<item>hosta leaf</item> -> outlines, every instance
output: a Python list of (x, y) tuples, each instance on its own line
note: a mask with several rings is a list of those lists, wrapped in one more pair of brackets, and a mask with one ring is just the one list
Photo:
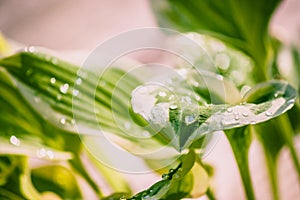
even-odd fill
[[(160, 26), (175, 28), (187, 32), (199, 32), (209, 34), (220, 39), (229, 44), (239, 49), (254, 59), (258, 68), (265, 66), (268, 53), (268, 48), (270, 48), (270, 44), (268, 36), (268, 24), (272, 14), (280, 0), (274, 0), (262, 1), (258, 0), (252, 1), (243, 0), (238, 2), (231, 0), (222, 1), (222, 3), (216, 0), (207, 0), (199, 1), (189, 0), (185, 1), (177, 0), (167, 0), (163, 1), (157, 0), (152, 1), (153, 10), (156, 14)], [(263, 80), (263, 77), (255, 77), (258, 79)], [(260, 76), (264, 74), (256, 74)]]
[[(145, 130), (135, 124), (128, 121), (130, 119), (129, 106), (128, 102), (130, 98), (131, 92), (140, 82), (133, 76), (128, 77), (120, 84), (119, 82), (123, 80), (126, 73), (124, 70), (112, 67), (105, 71), (100, 78), (90, 71), (80, 70), (78, 66), (64, 62), (54, 57), (38, 53), (25, 52), (21, 52), (12, 56), (0, 60), (0, 65), (2, 66), (17, 79), (19, 88), (23, 95), (30, 104), (43, 118), (60, 129), (75, 132), (79, 131), (82, 134), (89, 133), (94, 134), (95, 132), (101, 133), (100, 129), (134, 141), (141, 140), (123, 133), (128, 130), (132, 136), (139, 135)], [(125, 129), (130, 125), (130, 130)]]
[[(209, 133), (221, 130), (225, 130), (240, 127), (251, 124), (260, 123), (283, 114), (293, 106), (297, 97), (297, 93), (295, 89), (287, 83), (279, 81), (271, 81), (256, 86), (246, 94), (245, 99), (248, 99), (244, 103), (236, 105), (228, 105), (224, 104), (216, 105), (203, 105), (191, 96), (175, 96), (178, 98), (171, 98), (173, 93), (158, 85), (145, 85), (141, 86), (134, 91), (132, 99), (132, 106), (135, 113), (141, 115), (144, 119), (148, 121), (152, 128), (165, 137), (179, 152), (188, 147), (195, 141)], [(161, 93), (166, 93), (164, 100), (159, 97)], [(182, 88), (176, 87), (174, 93)], [(143, 99), (149, 99), (146, 104)], [(250, 101), (255, 97), (257, 101)], [(247, 104), (248, 100), (252, 103)]]

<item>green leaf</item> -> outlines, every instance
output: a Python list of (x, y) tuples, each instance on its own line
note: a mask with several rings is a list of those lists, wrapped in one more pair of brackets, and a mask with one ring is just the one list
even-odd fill
[[(289, 120), (288, 119), (286, 114), (281, 115), (275, 115), (275, 118), (264, 123), (259, 124), (255, 126), (255, 131), (257, 135), (263, 146), (267, 163), (273, 194), (273, 199), (279, 199), (279, 193), (277, 173), (277, 161), (279, 153), (283, 146), (287, 145), (291, 153), (294, 164), (300, 178), (300, 166), (296, 151), (293, 142), (293, 130)], [(243, 99), (247, 102), (260, 103), (266, 101), (279, 97), (287, 100), (286, 107), (282, 110), (287, 110), (286, 108), (290, 108), (289, 102), (291, 102), (291, 100), (294, 105), (297, 95), (297, 91), (289, 85), (282, 82), (276, 81), (264, 83), (258, 85), (249, 92)], [(275, 113), (268, 113), (271, 114), (277, 114)], [(292, 97), (291, 99), (288, 97)]]
[(78, 184), (76, 179), (69, 169), (59, 165), (49, 165), (51, 166), (46, 166), (33, 169), (32, 168), (31, 175), (32, 182), (36, 189), (41, 193), (48, 191), (52, 191), (60, 196), (64, 199), (78, 199), (82, 198)]
[[(163, 1), (157, 0), (152, 1), (153, 10), (156, 14), (160, 26), (174, 28), (186, 32), (195, 32), (209, 34), (242, 51), (254, 59), (256, 66), (256, 71), (264, 73), (262, 74), (256, 74), (257, 80), (261, 81), (265, 80), (266, 68), (268, 64), (269, 49), (271, 46), (268, 31), (268, 25), (272, 14), (281, 0), (259, 0), (249, 1), (245, 0), (239, 1), (228, 0), (224, 1), (210, 0), (204, 0), (200, 1), (188, 0), (184, 1), (178, 0), (167, 0)], [(262, 70), (258, 68), (264, 68)]]
[[(176, 100), (171, 99), (172, 94), (168, 94), (163, 88), (159, 86), (147, 85), (141, 86), (135, 90), (132, 99), (132, 106), (134, 111), (148, 121), (150, 126), (157, 131), (173, 145), (177, 151), (181, 151), (189, 147), (195, 142), (202, 138), (216, 131), (236, 128), (251, 124), (260, 123), (269, 120), (282, 114), (291, 108), (294, 104), (297, 97), (297, 92), (292, 86), (285, 82), (279, 81), (269, 81), (271, 82), (262, 83), (252, 88), (246, 95), (243, 103), (234, 105), (221, 104), (217, 105), (211, 104), (207, 105), (203, 105), (195, 99), (193, 99), (188, 96), (178, 96)], [(166, 97), (163, 101), (159, 97), (160, 92), (166, 92)], [(140, 98), (149, 100), (149, 104), (142, 101), (138, 102)], [(181, 90), (180, 85), (176, 89)], [(198, 147), (203, 148), (202, 143)]]

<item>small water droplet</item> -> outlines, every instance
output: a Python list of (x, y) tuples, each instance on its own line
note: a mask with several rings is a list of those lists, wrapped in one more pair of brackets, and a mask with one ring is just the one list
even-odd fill
[(77, 78), (75, 82), (75, 84), (80, 85), (82, 83), (82, 79), (81, 78)]
[(248, 113), (244, 113), (246, 112), (242, 113), (243, 118), (244, 117), (248, 117), (249, 116)]
[(195, 116), (191, 115), (187, 116), (185, 116), (185, 123), (188, 125), (194, 122), (195, 120)]
[(25, 48), (25, 52), (27, 52), (34, 53), (35, 51), (35, 47), (34, 46), (30, 46)]
[(147, 138), (151, 136), (149, 132), (148, 131), (144, 131), (143, 130), (142, 135)]
[(166, 95), (166, 92), (162, 92), (162, 91), (157, 94), (161, 97), (166, 97), (167, 93)]
[(57, 98), (58, 102), (59, 101), (62, 99), (62, 95), (60, 94), (58, 94), (56, 98)]
[(264, 114), (268, 117), (270, 117), (274, 114), (273, 113), (268, 111)]
[(162, 177), (163, 180), (168, 180), (170, 178), (168, 174), (163, 174)]
[(39, 158), (43, 158), (46, 157), (47, 153), (46, 149), (44, 148), (42, 148), (37, 151), (37, 155)]
[(46, 61), (51, 61), (51, 56), (50, 55), (46, 55), (45, 58)]
[(51, 63), (55, 65), (58, 63), (58, 59), (54, 57), (51, 58)]
[(53, 159), (54, 158), (54, 154), (53, 151), (49, 150), (48, 149), (46, 153), (48, 155), (46, 156), (50, 159)]
[(16, 145), (14, 146), (19, 146), (21, 142), (20, 141), (17, 137), (13, 135), (13, 136), (10, 137), (10, 140), (11, 144)]
[(178, 108), (178, 106), (174, 104), (170, 106), (169, 109), (174, 110)]
[(217, 75), (216, 78), (221, 81), (223, 81), (224, 77), (221, 75)]
[(56, 80), (53, 76), (51, 79), (50, 77), (50, 82), (51, 84), (55, 84), (56, 82)]
[(233, 118), (237, 121), (239, 120), (239, 116), (237, 115)]
[(63, 125), (67, 124), (66, 123), (66, 117), (65, 119), (64, 117), (60, 119), (60, 123)]
[(227, 108), (227, 110), (225, 110), (229, 113), (232, 113), (233, 111), (233, 109), (231, 108)]
[(129, 130), (131, 127), (131, 123), (129, 122), (125, 122), (124, 126), (125, 128), (125, 129)]
[(36, 97), (35, 95), (34, 100), (36, 103), (40, 103), (41, 102), (41, 98), (37, 96)]
[(63, 84), (60, 88), (60, 92), (64, 94), (66, 94), (67, 93), (69, 88), (69, 84), (67, 83)]
[(79, 90), (75, 89), (74, 88), (72, 92), (73, 96), (78, 96), (79, 92)]
[(28, 69), (25, 74), (27, 76), (31, 76), (33, 73), (32, 69)]
[(169, 172), (169, 173), (173, 173), (174, 171), (174, 169), (170, 169)]
[(75, 119), (71, 119), (71, 121), (70, 121), (72, 125), (75, 125), (76, 124), (76, 120)]

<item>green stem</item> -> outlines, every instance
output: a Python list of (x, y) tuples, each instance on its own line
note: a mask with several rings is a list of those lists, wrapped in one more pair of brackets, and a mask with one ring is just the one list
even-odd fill
[(250, 172), (249, 168), (248, 155), (249, 150), (252, 140), (249, 126), (245, 126), (245, 127), (238, 128), (231, 130), (225, 131), (228, 139), (232, 148), (239, 170), (242, 180), (245, 192), (248, 200), (255, 200), (254, 190), (253, 189)]
[(206, 196), (207, 196), (209, 200), (216, 200), (216, 196), (215, 198), (213, 191), (212, 192), (211, 188), (208, 188), (207, 193), (206, 191)]
[(280, 121), (280, 125), (281, 127), (284, 131), (282, 131), (284, 139), (286, 144), (289, 149), (292, 159), (298, 175), (299, 181), (300, 179), (300, 165), (296, 149), (295, 149), (293, 141), (293, 133), (294, 131), (292, 127), (288, 117), (287, 114), (283, 114), (285, 115), (281, 115), (278, 119)]
[(277, 173), (277, 159), (273, 157), (271, 153), (266, 149), (265, 150), (265, 154), (269, 176), (271, 183), (271, 185), (273, 197), (274, 200), (279, 200), (278, 182)]

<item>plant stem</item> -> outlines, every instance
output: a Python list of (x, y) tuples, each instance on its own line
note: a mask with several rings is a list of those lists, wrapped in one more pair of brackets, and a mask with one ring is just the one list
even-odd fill
[(226, 135), (229, 141), (237, 163), (242, 180), (245, 192), (248, 200), (255, 200), (255, 197), (250, 174), (248, 158), (248, 154), (251, 143), (252, 140), (249, 126), (245, 126), (245, 127), (238, 128), (231, 130), (226, 131)]

